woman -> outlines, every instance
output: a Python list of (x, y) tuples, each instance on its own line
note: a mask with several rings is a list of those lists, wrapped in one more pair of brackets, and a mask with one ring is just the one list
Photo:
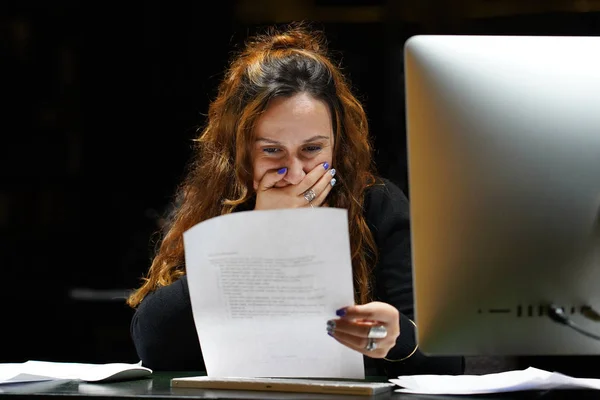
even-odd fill
[(144, 365), (157, 370), (204, 370), (201, 351), (193, 322), (184, 262), (183, 232), (202, 221), (220, 215), (243, 210), (326, 206), (348, 209), (353, 273), (357, 305), (340, 309), (325, 329), (339, 343), (365, 355), (366, 374), (395, 376), (408, 373), (462, 373), (462, 358), (429, 359), (419, 352), (415, 340), (415, 326), (411, 319), (413, 312), (408, 200), (397, 186), (374, 176), (366, 115), (337, 66), (328, 57), (322, 34), (310, 32), (301, 25), (292, 25), (286, 30), (256, 36), (232, 62), (209, 109), (207, 124), (197, 139), (197, 149), (190, 170), (179, 191), (179, 201), (166, 227), (164, 236), (143, 285), (129, 297), (128, 304), (136, 308), (131, 327), (134, 344)]

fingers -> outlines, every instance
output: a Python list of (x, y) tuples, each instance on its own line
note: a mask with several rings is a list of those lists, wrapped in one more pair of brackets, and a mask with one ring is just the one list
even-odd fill
[[(378, 358), (385, 357), (391, 348), (395, 346), (396, 340), (400, 333), (399, 314), (396, 308), (386, 303), (380, 302), (372, 302), (364, 305), (352, 306), (338, 310), (336, 314), (341, 318), (327, 321), (327, 332), (333, 337), (341, 343), (361, 353), (369, 356), (373, 358)], [(370, 330), (374, 327), (380, 327), (379, 331), (379, 339), (369, 339)], [(367, 348), (370, 341), (374, 342), (376, 348), (372, 349)], [(377, 336), (373, 335), (372, 338)]]
[(297, 185), (295, 189), (297, 195), (302, 196), (305, 192), (313, 187), (317, 182), (321, 178), (325, 175), (325, 173), (329, 168), (329, 164), (327, 163), (319, 164), (308, 173), (301, 182)]
[(341, 332), (335, 332), (329, 335), (331, 335), (339, 342), (354, 350), (373, 358), (381, 358), (385, 357), (394, 344), (387, 339), (383, 340), (377, 340), (375, 349), (368, 352), (367, 348), (369, 338), (363, 337), (365, 338), (358, 337)]
[(378, 321), (385, 323), (390, 323), (399, 320), (399, 313), (397, 309), (385, 303), (379, 302), (371, 302), (363, 305), (357, 305), (351, 306), (338, 310), (338, 316), (346, 319), (350, 319)]
[(336, 182), (336, 179), (334, 178), (336, 171), (335, 169), (330, 169), (322, 176), (312, 188), (315, 192), (317, 196), (312, 203), (315, 206), (319, 206), (323, 204)]
[(360, 343), (369, 338), (382, 339), (389, 339), (394, 343), (399, 333), (399, 321), (389, 324), (383, 324), (379, 322), (350, 321), (342, 319), (337, 319), (327, 321), (327, 331), (330, 333), (340, 334), (346, 337), (351, 337), (361, 339)]
[(376, 322), (356, 321), (351, 321), (343, 319), (337, 319), (328, 321), (328, 329), (329, 329), (338, 333), (342, 333), (357, 337), (363, 338), (367, 338), (371, 327), (381, 325)]
[[(317, 165), (296, 185), (283, 186), (273, 193), (277, 192), (279, 197), (277, 201), (271, 201), (272, 204), (265, 206), (265, 201), (261, 202), (262, 206), (258, 207), (258, 197), (255, 209), (270, 208), (277, 208), (276, 205), (293, 208), (300, 207), (319, 206), (323, 204), (336, 181), (333, 177), (336, 173), (335, 169), (329, 169), (329, 163), (323, 163)], [(265, 192), (277, 186), (278, 182), (284, 180), (288, 172), (286, 166), (278, 170), (270, 170), (263, 176), (259, 182), (254, 182), (256, 193)], [(309, 197), (305, 195), (308, 190), (314, 192), (314, 196)], [(285, 200), (286, 195), (290, 198)]]
[(278, 170), (273, 170), (266, 173), (261, 180), (259, 184), (258, 190), (264, 191), (271, 188), (280, 181), (284, 178), (287, 172), (287, 168), (284, 167)]

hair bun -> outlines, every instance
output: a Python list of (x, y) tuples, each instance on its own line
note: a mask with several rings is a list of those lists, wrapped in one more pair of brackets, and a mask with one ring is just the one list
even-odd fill
[(271, 37), (271, 49), (296, 49), (309, 50), (317, 53), (321, 53), (326, 51), (325, 41), (323, 36), (319, 31), (310, 32), (303, 28), (299, 27), (293, 27), (290, 29), (285, 31), (275, 32)]
[(267, 33), (255, 36), (249, 47), (252, 48), (266, 50), (278, 50), (293, 49), (306, 50), (324, 55), (327, 51), (325, 36), (321, 31), (311, 29), (302, 23), (294, 23), (280, 28), (270, 28)]

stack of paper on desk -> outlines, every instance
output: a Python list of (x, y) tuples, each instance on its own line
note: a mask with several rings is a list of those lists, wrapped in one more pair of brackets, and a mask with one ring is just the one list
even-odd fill
[(454, 395), (477, 394), (537, 390), (568, 389), (600, 389), (600, 379), (575, 378), (530, 367), (526, 369), (485, 375), (423, 375), (401, 376), (397, 379), (390, 379), (391, 382), (401, 387), (397, 392), (418, 394), (443, 394)]
[(0, 384), (4, 384), (58, 380), (80, 380), (88, 382), (99, 382), (130, 379), (138, 378), (150, 375), (152, 370), (141, 366), (141, 362), (136, 364), (118, 363), (96, 364), (69, 363), (38, 361), (29, 361), (22, 363), (14, 363), (0, 364)]
[(336, 309), (354, 304), (354, 294), (347, 214), (346, 209), (324, 208), (293, 209), (241, 212), (221, 216), (199, 223), (184, 233), (185, 260), (193, 315), (207, 371), (209, 377), (291, 377), (364, 378), (363, 356), (337, 342), (326, 333), (326, 322), (336, 317)]

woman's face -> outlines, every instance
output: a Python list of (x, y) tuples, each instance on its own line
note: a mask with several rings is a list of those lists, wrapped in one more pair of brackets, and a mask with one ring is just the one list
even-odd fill
[(288, 171), (284, 178), (276, 184), (277, 188), (289, 185), (295, 185), (301, 182), (305, 175), (318, 165), (326, 162), (332, 164), (334, 142), (331, 113), (327, 104), (305, 93), (300, 93), (288, 98), (282, 97), (273, 99), (265, 111), (258, 120), (255, 130), (255, 142), (253, 146), (252, 154), (254, 189), (256, 190), (265, 173), (286, 167)]

